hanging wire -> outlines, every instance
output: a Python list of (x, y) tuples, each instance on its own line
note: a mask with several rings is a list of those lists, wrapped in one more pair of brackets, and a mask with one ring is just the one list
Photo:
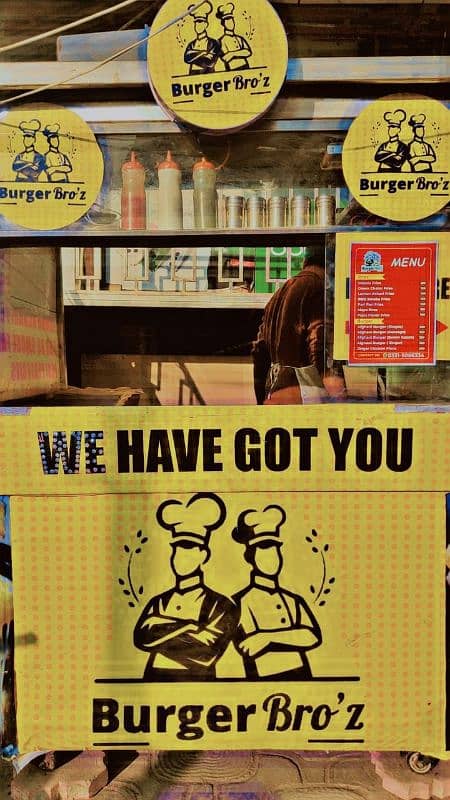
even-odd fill
[(58, 34), (62, 32), (82, 25), (86, 23), (138, 2), (142, 2), (144, 0), (122, 0), (122, 2), (82, 18), (66, 24), (59, 27), (27, 38), (11, 44), (0, 47), (0, 55), (4, 53), (30, 44)]
[[(195, 10), (201, 6), (204, 0), (199, 0), (201, 1), (191, 6), (185, 11), (162, 26), (155, 31), (151, 31), (147, 36), (115, 52), (110, 56), (99, 62), (95, 62), (91, 67), (74, 73), (67, 77), (27, 91), (0, 101), (0, 107), (30, 96), (38, 94), (50, 89), (56, 88), (74, 80), (85, 76), (95, 71), (104, 65), (114, 60), (123, 54), (143, 44), (143, 42), (148, 41), (189, 15)], [(135, 0), (127, 0), (127, 2), (135, 2)]]

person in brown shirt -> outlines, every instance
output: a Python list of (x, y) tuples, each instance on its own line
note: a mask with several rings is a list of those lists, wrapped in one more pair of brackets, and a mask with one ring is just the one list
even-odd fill
[(314, 402), (323, 399), (345, 399), (345, 389), (343, 377), (335, 374), (325, 377), (326, 367), (325, 340), (325, 271), (323, 254), (315, 249), (307, 253), (302, 271), (286, 281), (274, 294), (267, 305), (252, 351), (254, 370), (254, 385), (257, 404), (295, 404), (307, 401)]

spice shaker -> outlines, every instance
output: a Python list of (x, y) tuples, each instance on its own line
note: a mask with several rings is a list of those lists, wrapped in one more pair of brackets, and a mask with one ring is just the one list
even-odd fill
[(322, 226), (335, 225), (335, 210), (336, 204), (334, 195), (326, 194), (320, 194), (316, 199), (315, 208), (316, 206), (316, 224)]
[(275, 196), (270, 197), (268, 203), (268, 209), (269, 227), (276, 228), (285, 227), (286, 223), (287, 198), (283, 196), (273, 195)]
[(138, 160), (134, 151), (131, 151), (130, 160), (123, 163), (122, 168), (121, 214), (121, 228), (128, 230), (146, 229), (146, 212), (145, 177), (145, 168)]
[(194, 213), (194, 224), (196, 229), (202, 229), (215, 228), (217, 223), (217, 202), (216, 179), (216, 167), (204, 157), (193, 165), (193, 181), (194, 189), (193, 193)]
[(246, 208), (246, 224), (248, 228), (254, 229), (263, 228), (265, 225), (265, 211), (266, 205), (264, 197), (253, 195), (247, 199)]
[(171, 150), (167, 151), (166, 159), (158, 165), (158, 180), (159, 184), (158, 199), (158, 225), (160, 229), (173, 230), (179, 230), (183, 228), (183, 215), (181, 181), (181, 170), (177, 162), (172, 159)]
[(297, 194), (292, 197), (291, 204), (290, 225), (296, 228), (302, 228), (310, 224), (310, 218), (311, 204), (310, 199), (307, 195)]
[(230, 195), (225, 198), (226, 222), (226, 228), (243, 228), (244, 197), (240, 195)]

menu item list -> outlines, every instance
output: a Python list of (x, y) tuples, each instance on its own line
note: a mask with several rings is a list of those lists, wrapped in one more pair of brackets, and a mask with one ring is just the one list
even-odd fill
[(407, 365), (418, 364), (435, 364), (437, 243), (378, 243), (351, 244), (350, 311), (350, 341), (349, 364), (389, 365), (393, 363)]

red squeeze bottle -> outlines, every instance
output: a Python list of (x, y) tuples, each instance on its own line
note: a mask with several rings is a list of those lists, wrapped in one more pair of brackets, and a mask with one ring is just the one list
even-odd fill
[(144, 183), (145, 179), (145, 168), (138, 160), (134, 151), (131, 151), (130, 160), (123, 163), (122, 168), (121, 218), (121, 229), (133, 230), (146, 229), (146, 199)]

